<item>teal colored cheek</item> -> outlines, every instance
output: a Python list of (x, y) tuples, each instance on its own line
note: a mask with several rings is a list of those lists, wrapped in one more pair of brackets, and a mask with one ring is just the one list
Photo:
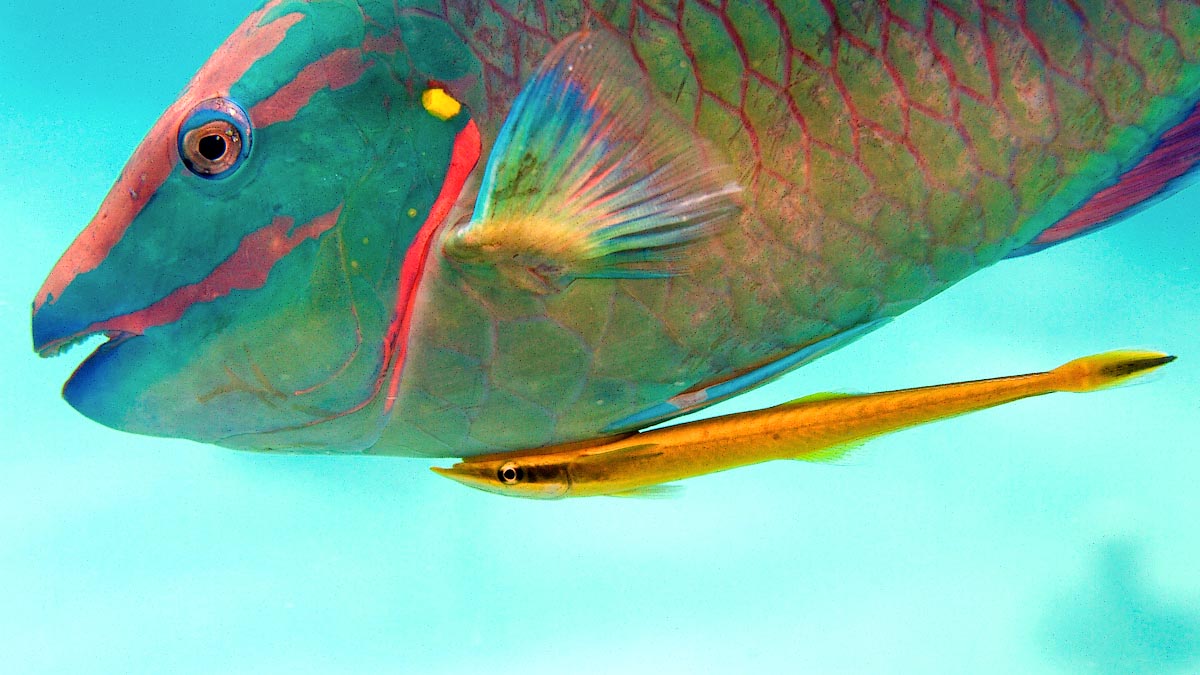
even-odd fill
[[(173, 176), (160, 205), (155, 217), (175, 216), (192, 228), (210, 227), (206, 243), (189, 249), (197, 255), (225, 246), (201, 264), (178, 259), (177, 272), (225, 278), (221, 267), (282, 218), (293, 225), (273, 235), (293, 248), (273, 262), (261, 259), (263, 267), (244, 269), (244, 281), (233, 283), (220, 296), (190, 304), (177, 320), (155, 326), (113, 348), (104, 347), (83, 364), (64, 392), (69, 402), (86, 415), (102, 423), (129, 431), (214, 441), (238, 434), (267, 432), (337, 418), (377, 395), (382, 369), (388, 365), (385, 336), (397, 310), (399, 267), (442, 189), (455, 136), (469, 120), (465, 113), (445, 121), (431, 115), (419, 104), (391, 108), (389, 122), (372, 148), (334, 134), (312, 134), (312, 126), (336, 127), (319, 113), (342, 109), (350, 100), (331, 102), (325, 94), (294, 123), (262, 128), (251, 162), (228, 181), (209, 181), (186, 175)], [(326, 162), (299, 161), (310, 153), (329, 158)], [(169, 246), (171, 237), (159, 237), (154, 248)], [(337, 224), (318, 225), (333, 212)]]
[[(263, 287), (235, 289), (214, 301), (192, 303), (179, 320), (148, 328), (145, 333), (102, 348), (79, 368), (64, 391), (67, 400), (81, 412), (103, 424), (128, 431), (214, 441), (233, 434), (261, 432), (311, 422), (315, 416), (335, 416), (365, 398), (379, 362), (379, 344), (358, 344), (348, 291), (344, 275), (327, 278), (315, 272), (331, 247), (317, 238), (305, 240), (273, 266)], [(295, 391), (315, 387), (336, 373), (346, 378), (336, 387), (325, 387), (301, 400), (295, 400)], [(379, 324), (383, 318), (363, 306), (358, 319)]]

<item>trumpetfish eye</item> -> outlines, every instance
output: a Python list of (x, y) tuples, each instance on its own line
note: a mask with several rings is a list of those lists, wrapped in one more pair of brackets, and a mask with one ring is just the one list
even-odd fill
[(193, 109), (181, 125), (178, 136), (179, 154), (186, 168), (197, 176), (208, 179), (224, 178), (236, 170), (248, 155), (252, 144), (252, 130), (249, 117), (239, 105), (225, 98), (214, 98), (202, 102)]
[(515, 463), (510, 462), (501, 466), (497, 473), (499, 480), (506, 485), (513, 485), (524, 479), (524, 469)]

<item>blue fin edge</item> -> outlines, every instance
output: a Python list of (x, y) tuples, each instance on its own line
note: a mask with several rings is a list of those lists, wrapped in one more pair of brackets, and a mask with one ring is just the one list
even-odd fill
[(693, 392), (686, 392), (649, 408), (616, 421), (603, 429), (603, 433), (613, 433), (617, 431), (645, 427), (715, 403), (760, 385), (793, 369), (845, 346), (891, 321), (890, 316), (865, 323), (816, 342), (753, 370)]

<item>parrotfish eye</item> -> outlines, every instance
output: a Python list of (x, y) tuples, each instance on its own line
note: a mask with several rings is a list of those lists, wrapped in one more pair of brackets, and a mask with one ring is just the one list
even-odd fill
[(202, 102), (192, 109), (181, 126), (178, 135), (179, 154), (184, 164), (193, 174), (208, 179), (224, 178), (236, 170), (249, 154), (252, 143), (252, 129), (248, 115), (238, 104), (226, 98), (213, 98)]
[(524, 480), (525, 474), (524, 469), (520, 466), (512, 462), (508, 462), (501, 466), (497, 473), (498, 478), (504, 485), (512, 485), (520, 482)]

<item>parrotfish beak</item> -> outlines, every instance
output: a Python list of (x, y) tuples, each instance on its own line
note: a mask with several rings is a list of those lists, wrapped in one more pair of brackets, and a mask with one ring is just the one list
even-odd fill
[[(179, 258), (210, 246), (212, 241), (197, 236), (191, 250), (175, 250), (183, 235), (164, 226), (162, 215), (151, 218), (158, 241), (144, 232), (129, 234), (136, 220), (152, 206), (164, 185), (180, 172), (177, 133), (188, 112), (204, 98), (225, 94), (240, 75), (282, 41), (288, 28), (299, 20), (299, 16), (263, 21), (279, 0), (272, 0), (250, 16), (196, 76), (182, 96), (162, 116), (140, 144), (93, 219), (56, 264), (34, 300), (32, 326), (34, 350), (41, 356), (53, 356), (93, 335), (101, 334), (120, 339), (140, 332), (138, 326), (149, 321), (163, 321), (167, 315), (148, 316), (146, 310), (179, 286)], [(152, 240), (137, 249), (138, 258), (121, 249), (125, 239)], [(193, 217), (198, 208), (173, 213), (176, 218)]]
[[(146, 186), (144, 199), (124, 175), (109, 194), (96, 216), (55, 265), (34, 300), (32, 318), (33, 347), (40, 356), (51, 357), (94, 335), (105, 335), (112, 339), (128, 338), (132, 333), (118, 325), (117, 316), (124, 313), (117, 308), (110, 308), (110, 297), (118, 294), (112, 286), (119, 284), (119, 279), (103, 280), (104, 272), (97, 269), (113, 246), (144, 204), (152, 189)], [(138, 270), (126, 270), (130, 274), (136, 274)]]
[(51, 271), (33, 302), (32, 321), (33, 348), (41, 357), (54, 357), (93, 336), (105, 336), (109, 339), (81, 364), (63, 388), (63, 395), (72, 406), (87, 416), (111, 427), (122, 427), (121, 407), (104, 403), (109, 387), (103, 376), (97, 376), (121, 345), (140, 334), (137, 319), (162, 295), (143, 293), (147, 287), (155, 285), (146, 268), (130, 269), (127, 258), (112, 265), (108, 255), (120, 241), (128, 227), (147, 204), (158, 185), (165, 181), (175, 160), (151, 153), (143, 155), (150, 163), (135, 161), (117, 181), (92, 221), (70, 246)]
[[(290, 95), (270, 73), (294, 74), (336, 50), (331, 42), (362, 38), (336, 30), (318, 34), (307, 13), (317, 5), (269, 0), (234, 32), (147, 134), (92, 220), (54, 267), (32, 303), (32, 347), (40, 356), (54, 356), (94, 335), (110, 338), (81, 364), (63, 389), (64, 399), (85, 416), (119, 430), (213, 442), (308, 424), (337, 416), (366, 398), (358, 389), (346, 394), (319, 386), (333, 373), (349, 372), (347, 353), (355, 353), (355, 315), (339, 324), (346, 295), (327, 294), (322, 305), (306, 294), (311, 284), (293, 280), (321, 278), (321, 240), (338, 225), (346, 198), (343, 180), (315, 180), (289, 160), (292, 156), (335, 155), (343, 162), (328, 172), (349, 177), (349, 168), (364, 163), (348, 148), (338, 155), (335, 134), (324, 134), (305, 144), (304, 124), (325, 128), (347, 108), (358, 108), (350, 86), (337, 91), (317, 77), (305, 91), (322, 104), (309, 107), (310, 118), (278, 102)], [(297, 353), (296, 342), (309, 335), (318, 348), (307, 354), (306, 371), (299, 360), (278, 357)], [(222, 144), (207, 151), (189, 145), (215, 136)], [(360, 13), (341, 7), (351, 27), (362, 25)], [(273, 139), (274, 153), (255, 145), (259, 133)], [(349, 72), (361, 75), (364, 56), (358, 55)], [(322, 357), (339, 365), (322, 370)], [(310, 320), (301, 327), (295, 317), (301, 314)], [(360, 376), (375, 381), (376, 372)]]
[(33, 302), (32, 315), (33, 348), (41, 357), (53, 357), (94, 336), (105, 336), (109, 339), (84, 361), (63, 388), (64, 398), (87, 416), (110, 426), (121, 427), (121, 421), (114, 416), (117, 407), (99, 404), (109, 384), (96, 376), (118, 351), (118, 346), (138, 339), (145, 326), (161, 322), (162, 294), (156, 290), (165, 275), (152, 266), (133, 268), (128, 258), (110, 259), (110, 253), (145, 206), (159, 184), (165, 181), (174, 163), (173, 158), (153, 158), (165, 160), (151, 167), (159, 176), (143, 170), (144, 166), (131, 166), (112, 189), (93, 220), (56, 263)]
[(146, 214), (161, 208), (161, 187), (179, 179), (180, 162), (174, 139), (183, 112), (193, 104), (195, 96), (185, 96), (168, 110), (146, 137), (102, 203), (95, 217), (56, 263), (32, 303), (32, 346), (41, 357), (52, 357), (93, 336), (102, 335), (110, 338), (78, 368), (64, 388), (64, 397), (80, 412), (111, 427), (122, 428), (125, 424), (120, 398), (129, 393), (114, 388), (113, 368), (128, 369), (146, 361), (145, 355), (134, 355), (130, 349), (149, 328), (175, 322), (186, 307), (183, 296), (199, 286), (178, 275), (188, 267), (207, 263), (202, 252), (214, 248), (213, 238), (204, 235), (187, 238), (177, 226), (180, 220), (157, 213)]

